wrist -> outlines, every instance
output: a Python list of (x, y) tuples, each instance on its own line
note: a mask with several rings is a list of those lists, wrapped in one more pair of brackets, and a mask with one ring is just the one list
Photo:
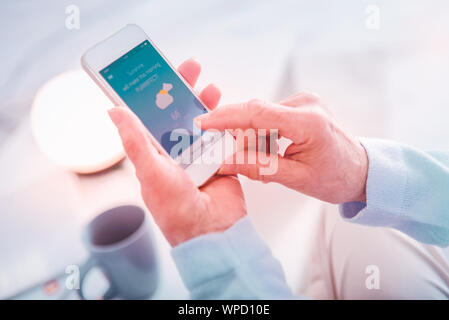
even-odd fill
[(366, 183), (368, 174), (369, 162), (367, 153), (363, 145), (358, 141), (356, 141), (357, 157), (358, 159), (355, 171), (356, 179), (357, 183), (356, 184), (356, 190), (354, 193), (354, 199), (351, 201), (356, 201), (366, 203)]
[(175, 247), (191, 240), (205, 235), (212, 234), (220, 234), (226, 231), (232, 227), (246, 216), (246, 213), (239, 213), (235, 214), (229, 214), (226, 219), (220, 219), (219, 221), (206, 219), (198, 221), (195, 225), (188, 227), (184, 224), (177, 225), (170, 230), (167, 230), (166, 237), (172, 247)]

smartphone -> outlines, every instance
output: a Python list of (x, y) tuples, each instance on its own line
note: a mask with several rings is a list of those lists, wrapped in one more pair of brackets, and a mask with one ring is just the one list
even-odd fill
[(129, 107), (140, 119), (161, 151), (166, 153), (178, 162), (186, 171), (196, 185), (200, 186), (216, 173), (223, 161), (235, 152), (234, 138), (229, 132), (203, 131), (194, 126), (193, 118), (209, 111), (197, 96), (190, 86), (168, 61), (140, 27), (131, 23), (111, 36), (87, 50), (81, 59), (82, 66), (94, 81), (99, 85), (114, 104)]

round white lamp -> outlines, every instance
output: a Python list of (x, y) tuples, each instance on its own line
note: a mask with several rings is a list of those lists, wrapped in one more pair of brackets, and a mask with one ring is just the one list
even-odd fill
[(101, 90), (83, 70), (75, 70), (58, 75), (47, 82), (40, 88), (33, 102), (31, 113), (31, 125), (33, 134), (40, 148), (47, 157), (57, 164), (78, 173), (84, 174), (97, 172), (112, 166), (124, 158), (124, 152), (118, 132), (107, 114), (107, 110), (113, 107), (112, 103)]

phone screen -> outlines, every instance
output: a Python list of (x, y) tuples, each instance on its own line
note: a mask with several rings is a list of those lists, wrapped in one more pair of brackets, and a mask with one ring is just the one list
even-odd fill
[(184, 138), (177, 134), (178, 139), (174, 139), (171, 134), (174, 130), (185, 129), (180, 131), (189, 135), (190, 145), (200, 137), (202, 133), (200, 129), (195, 130), (193, 120), (197, 116), (207, 111), (199, 100), (194, 96), (190, 90), (147, 39), (100, 71), (101, 75), (121, 98), (141, 120), (147, 128), (169, 154), (174, 158), (180, 154), (173, 155), (171, 151), (172, 147)]

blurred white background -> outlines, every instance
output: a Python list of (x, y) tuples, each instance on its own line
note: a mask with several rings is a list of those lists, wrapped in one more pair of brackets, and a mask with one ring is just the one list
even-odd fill
[[(99, 0), (45, 1), (5, 1), (1, 9), (0, 97), (0, 297), (7, 297), (62, 270), (69, 264), (82, 262), (86, 254), (79, 239), (82, 226), (103, 209), (121, 203), (140, 203), (138, 188), (128, 161), (106, 172), (89, 176), (78, 176), (49, 162), (37, 148), (30, 131), (29, 112), (36, 91), (50, 78), (64, 71), (80, 68), (79, 58), (87, 48), (128, 23), (135, 23), (141, 26), (175, 65), (194, 55), (204, 66), (198, 87), (214, 82), (223, 90), (223, 102), (244, 101), (255, 97), (276, 100), (300, 90), (310, 90), (322, 96), (338, 119), (354, 134), (393, 139), (425, 148), (449, 148), (449, 2), (441, 0), (423, 1), (388, 0), (300, 1), (103, 1)], [(308, 259), (319, 222), (313, 215), (322, 208), (319, 202), (297, 194), (277, 185), (263, 185), (242, 178), (250, 216), (283, 265), (290, 285), (297, 292), (301, 292), (301, 275), (311, 267)], [(187, 295), (170, 260), (168, 245), (158, 232), (161, 257), (164, 262), (164, 282), (156, 298), (179, 298)], [(70, 4), (80, 8), (80, 29), (67, 30), (65, 9)]]

